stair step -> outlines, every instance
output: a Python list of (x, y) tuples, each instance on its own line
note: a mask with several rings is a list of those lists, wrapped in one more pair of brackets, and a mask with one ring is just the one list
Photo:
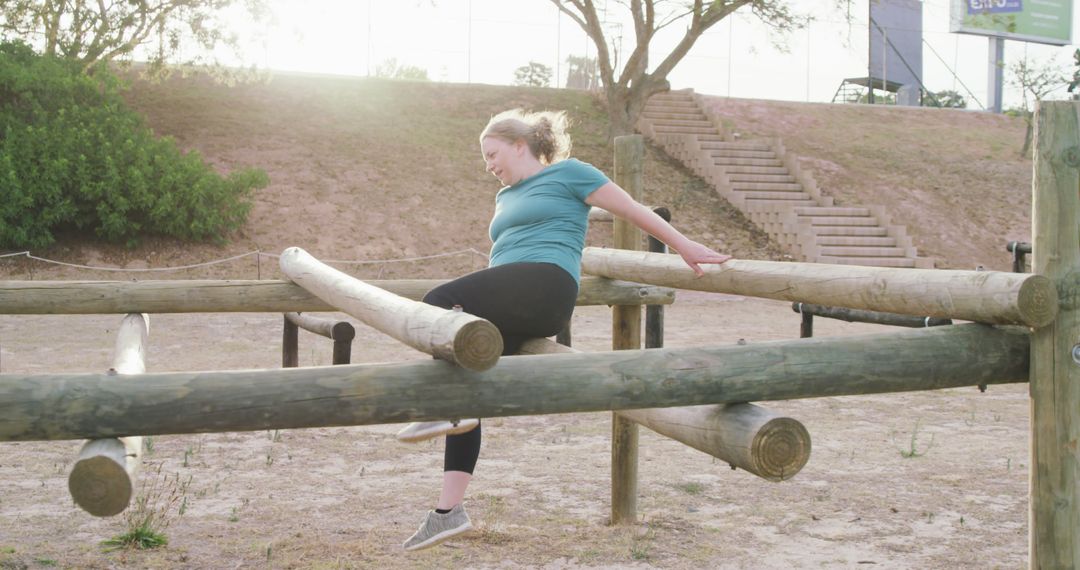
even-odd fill
[(728, 157), (718, 157), (713, 160), (714, 165), (752, 166), (773, 167), (782, 167), (782, 162), (777, 159), (744, 158)]
[(699, 109), (697, 103), (692, 99), (677, 99), (673, 98), (663, 99), (658, 99), (654, 97), (647, 102), (645, 109), (650, 110), (658, 108), (679, 108), (686, 109), (688, 108)]
[(706, 118), (705, 114), (699, 111), (695, 112), (690, 110), (682, 111), (683, 110), (675, 111), (651, 111), (647, 109), (643, 112), (642, 116), (647, 119), (653, 120), (678, 119), (692, 119), (697, 120)]
[(795, 200), (756, 199), (752, 198), (745, 199), (746, 207), (748, 212), (773, 212), (778, 210), (773, 206), (782, 205), (785, 209), (789, 207), (812, 206), (817, 203), (814, 199), (806, 195), (806, 198)]
[(888, 235), (888, 229), (876, 226), (818, 226), (814, 225), (811, 229), (816, 236), (849, 236), (872, 237), (883, 237)]
[(767, 150), (771, 151), (771, 147), (767, 143), (753, 142), (738, 142), (716, 141), (714, 142), (705, 142), (701, 144), (702, 149), (707, 150), (731, 149), (744, 150)]
[(743, 195), (744, 199), (749, 200), (812, 200), (808, 193), (797, 191), (745, 191), (735, 190)]
[(869, 216), (861, 217), (852, 217), (822, 216), (818, 217), (810, 217), (808, 220), (812, 226), (828, 226), (832, 227), (839, 226), (849, 226), (878, 227), (878, 222), (876, 217)]
[(894, 247), (870, 247), (848, 246), (836, 246), (832, 247), (822, 247), (820, 251), (821, 255), (827, 256), (848, 257), (903, 257), (905, 253), (904, 248)]
[(822, 263), (884, 267), (915, 268), (915, 259), (907, 257), (842, 257), (822, 256), (818, 258), (817, 262)]
[(787, 168), (782, 166), (728, 166), (725, 170), (728, 175), (739, 174), (774, 175), (784, 175), (788, 174)]
[(796, 183), (795, 177), (789, 174), (762, 174), (732, 173), (728, 172), (728, 180), (731, 182), (748, 182), (771, 183)]
[(866, 216), (870, 216), (871, 212), (868, 208), (852, 207), (813, 207), (809, 208), (799, 208), (794, 211), (798, 216), (828, 216), (833, 217), (856, 216), (861, 217)]
[(816, 236), (815, 242), (820, 246), (847, 246), (870, 247), (896, 247), (896, 238), (892, 237), (874, 237), (852, 236)]
[(667, 126), (708, 127), (715, 132), (715, 127), (707, 118), (699, 118), (697, 119), (661, 119), (653, 120), (654, 127)]
[(802, 192), (802, 186), (797, 183), (769, 183), (747, 182), (736, 183), (731, 185), (733, 190), (738, 191), (769, 191), (792, 192)]
[(770, 150), (753, 150), (731, 149), (710, 150), (710, 156), (717, 158), (725, 157), (744, 158), (752, 158), (775, 159), (777, 154)]
[(674, 126), (654, 125), (654, 132), (665, 134), (717, 134), (717, 129), (713, 126), (704, 127), (684, 126)]

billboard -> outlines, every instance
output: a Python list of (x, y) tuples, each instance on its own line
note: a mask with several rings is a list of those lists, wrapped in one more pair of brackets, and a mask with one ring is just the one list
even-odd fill
[(903, 85), (922, 86), (922, 2), (918, 0), (874, 0), (870, 4), (869, 71), (875, 80)]
[(1063, 46), (1071, 43), (1072, 27), (1072, 0), (952, 0), (950, 28), (952, 32), (1001, 37), (1009, 39)]

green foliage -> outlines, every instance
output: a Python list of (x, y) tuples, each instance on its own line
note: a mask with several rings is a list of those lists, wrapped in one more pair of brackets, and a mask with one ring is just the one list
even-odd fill
[(1073, 53), (1074, 64), (1074, 68), (1072, 77), (1068, 84), (1067, 91), (1071, 94), (1080, 84), (1080, 49), (1078, 49)]
[(34, 38), (34, 46), (42, 53), (71, 61), (85, 72), (101, 63), (130, 61), (130, 55), (141, 46), (148, 48), (139, 57), (147, 60), (146, 74), (157, 77), (167, 76), (173, 68), (189, 69), (195, 66), (209, 65), (209, 69), (221, 78), (227, 80), (250, 78), (256, 75), (247, 69), (226, 69), (215, 56), (227, 49), (237, 56), (243, 56), (238, 37), (231, 29), (231, 19), (226, 14), (243, 14), (256, 23), (266, 21), (270, 14), (268, 0), (163, 0), (156, 2), (129, 1), (104, 3), (91, 0), (72, 0), (61, 2), (49, 0), (8, 0), (0, 3), (0, 40)]
[(214, 172), (196, 152), (183, 153), (170, 138), (158, 139), (144, 124), (140, 116), (127, 108), (119, 94), (121, 83), (103, 67), (90, 76), (81, 73), (78, 62), (38, 55), (22, 43), (0, 43), (0, 188), (5, 196), (0, 202), (0, 247), (42, 248), (54, 242), (58, 231), (91, 231), (106, 241), (135, 244), (141, 236), (156, 234), (188, 240), (219, 240), (246, 221), (252, 191), (269, 183), (264, 171), (245, 169), (224, 178)]
[(549, 87), (552, 74), (551, 68), (538, 62), (530, 61), (528, 64), (520, 67), (515, 70), (515, 76), (514, 85), (522, 86), (543, 87)]
[(960, 93), (954, 90), (943, 90), (933, 93), (932, 97), (925, 97), (925, 106), (944, 108), (966, 108), (966, 100)]
[(376, 66), (375, 76), (380, 78), (395, 79), (417, 80), (428, 81), (429, 77), (426, 69), (410, 65), (400, 64), (396, 58), (389, 58)]

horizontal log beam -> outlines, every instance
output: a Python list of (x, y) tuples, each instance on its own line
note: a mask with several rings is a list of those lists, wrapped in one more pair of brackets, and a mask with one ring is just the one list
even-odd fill
[(953, 324), (952, 320), (934, 317), (918, 316), (846, 308), (842, 307), (831, 307), (799, 302), (792, 303), (792, 311), (800, 314), (816, 316), (851, 322), (856, 322), (915, 328), (949, 325)]
[[(0, 314), (83, 314), (277, 312), (333, 312), (338, 310), (293, 283), (280, 280), (163, 280), (134, 282), (116, 281), (0, 281)], [(602, 305), (672, 304), (676, 295), (672, 289), (593, 277), (583, 277), (576, 302), (578, 306)], [(443, 279), (418, 279), (414, 280), (372, 280), (367, 283), (412, 300), (420, 300), (429, 290), (448, 281)]]
[(582, 268), (587, 274), (683, 289), (715, 292), (902, 314), (957, 319), (996, 324), (1017, 324), (1038, 328), (1052, 322), (1058, 311), (1058, 295), (1054, 284), (1044, 276), (1002, 272), (888, 268), (830, 264), (732, 260), (722, 265), (703, 265), (706, 274), (699, 279), (678, 255), (595, 248), (584, 249)]
[(495, 365), (504, 350), (501, 332), (489, 321), (462, 311), (460, 307), (450, 310), (399, 296), (364, 282), (321, 262), (300, 248), (290, 247), (281, 254), (279, 261), (282, 272), (299, 285), (321, 299), (374, 328), (418, 350), (474, 371), (484, 371)]
[(73, 439), (132, 435), (179, 434), (381, 424), (463, 417), (496, 417), (694, 405), (926, 390), (1027, 381), (1030, 345), (1028, 333), (1022, 329), (968, 324), (858, 336), (799, 339), (710, 348), (655, 349), (601, 353), (503, 357), (497, 366), (483, 373), (470, 372), (440, 360), (423, 359), (404, 363), (354, 365), (275, 370), (171, 373), (147, 373), (134, 382), (102, 374), (0, 375), (0, 441)]

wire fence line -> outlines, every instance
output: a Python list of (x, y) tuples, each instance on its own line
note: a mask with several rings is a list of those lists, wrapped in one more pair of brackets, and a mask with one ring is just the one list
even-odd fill
[[(253, 256), (261, 260), (262, 257), (277, 259), (280, 255), (255, 250), (225, 258), (193, 264), (178, 266), (151, 268), (124, 268), (100, 266), (73, 263), (50, 259), (34, 255), (29, 251), (0, 254), (0, 259), (11, 259), (21, 257), (49, 264), (85, 270), (130, 273), (165, 272), (199, 268), (222, 264)], [(346, 265), (370, 265), (411, 262), (464, 255), (469, 254), (488, 260), (489, 255), (473, 248), (466, 249), (421, 256), (372, 260), (349, 260), (323, 259), (321, 262)]]

